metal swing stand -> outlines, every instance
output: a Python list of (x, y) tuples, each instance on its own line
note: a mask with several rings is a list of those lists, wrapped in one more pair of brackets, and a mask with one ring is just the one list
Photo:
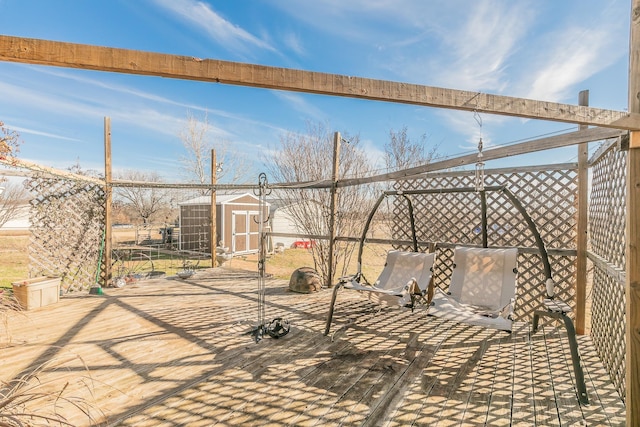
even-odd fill
[(283, 318), (276, 318), (267, 324), (265, 321), (265, 296), (266, 292), (265, 281), (266, 257), (267, 247), (264, 226), (270, 218), (264, 218), (264, 210), (266, 206), (266, 196), (270, 194), (271, 190), (268, 186), (267, 178), (265, 173), (260, 173), (258, 181), (258, 190), (253, 192), (259, 197), (259, 212), (258, 216), (259, 246), (258, 275), (258, 314), (257, 325), (247, 333), (252, 335), (256, 343), (260, 342), (266, 334), (277, 339), (287, 334), (290, 329), (290, 325), (289, 321)]
[(576, 336), (575, 328), (572, 320), (567, 314), (572, 311), (569, 305), (561, 301), (557, 301), (551, 298), (544, 300), (543, 304), (546, 310), (536, 310), (533, 315), (532, 328), (533, 334), (537, 331), (540, 317), (548, 317), (561, 320), (567, 332), (576, 384), (576, 388), (578, 393), (578, 398), (581, 404), (589, 404), (588, 394), (587, 394), (584, 376)]
[[(572, 359), (577, 394), (581, 405), (589, 403), (573, 321), (567, 314), (571, 312), (570, 306), (555, 297), (554, 284), (551, 267), (546, 247), (536, 226), (531, 217), (517, 197), (505, 185), (493, 186), (484, 186), (482, 164), (477, 171), (478, 182), (476, 187), (456, 188), (441, 188), (414, 190), (396, 190), (386, 191), (381, 195), (370, 213), (359, 243), (357, 276), (361, 274), (362, 258), (363, 247), (366, 241), (366, 234), (372, 218), (384, 198), (390, 196), (398, 196), (404, 198), (408, 204), (408, 211), (411, 227), (414, 251), (417, 251), (417, 242), (415, 232), (415, 221), (410, 195), (456, 193), (477, 193), (481, 199), (482, 219), (481, 231), (483, 249), (488, 247), (487, 207), (486, 194), (493, 192), (501, 192), (520, 213), (532, 234), (535, 241), (544, 271), (546, 294), (543, 302), (544, 310), (534, 311), (532, 333), (537, 331), (540, 316), (550, 317), (562, 320), (567, 333)], [(338, 283), (335, 287), (330, 304), (325, 329), (325, 335), (328, 335), (331, 327), (338, 289), (344, 288), (344, 283)]]
[[(538, 231), (530, 217), (522, 206), (512, 193), (508, 192), (507, 195), (525, 218), (533, 232), (538, 245), (541, 250), (541, 254), (547, 275), (547, 298), (543, 302), (544, 310), (535, 310), (532, 321), (532, 334), (538, 331), (539, 319), (541, 316), (557, 319), (562, 321), (567, 333), (571, 355), (578, 398), (581, 404), (588, 404), (589, 401), (585, 383), (583, 370), (577, 342), (575, 328), (572, 320), (568, 315), (572, 310), (570, 306), (564, 302), (554, 299), (555, 293), (553, 287), (553, 282), (551, 278), (550, 267), (547, 254)], [(482, 150), (483, 150), (483, 144), (482, 137), (480, 137), (478, 147), (478, 160), (476, 164), (475, 179), (476, 191), (484, 191), (484, 166)], [(482, 130), (482, 122), (479, 116), (476, 119)]]

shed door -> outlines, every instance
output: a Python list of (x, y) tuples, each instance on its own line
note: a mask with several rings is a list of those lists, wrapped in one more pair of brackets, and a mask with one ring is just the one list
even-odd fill
[(238, 253), (254, 251), (258, 250), (258, 226), (257, 222), (258, 216), (258, 212), (252, 211), (232, 211), (232, 253)]

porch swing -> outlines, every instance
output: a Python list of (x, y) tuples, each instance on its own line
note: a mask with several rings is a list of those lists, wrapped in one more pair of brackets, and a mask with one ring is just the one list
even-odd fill
[[(444, 318), (448, 320), (511, 332), (512, 314), (516, 296), (518, 247), (488, 247), (487, 206), (487, 195), (495, 193), (507, 200), (521, 215), (535, 241), (545, 278), (542, 292), (545, 296), (541, 309), (534, 312), (532, 329), (535, 334), (541, 315), (561, 320), (567, 332), (579, 402), (585, 404), (589, 403), (573, 322), (568, 315), (571, 311), (569, 305), (555, 298), (554, 283), (547, 250), (535, 223), (515, 194), (504, 185), (484, 187), (484, 174), (480, 148), (479, 165), (476, 170), (476, 187), (384, 191), (379, 197), (369, 214), (359, 241), (356, 273), (350, 276), (342, 277), (334, 287), (326, 322), (325, 335), (329, 334), (339, 291), (343, 289), (374, 293), (396, 298), (399, 305), (413, 309), (420, 303), (426, 308), (427, 314)], [(414, 207), (410, 196), (452, 194), (475, 194), (480, 198), (481, 216), (481, 246), (438, 243), (438, 247), (454, 249), (453, 263), (448, 292), (435, 287), (433, 277), (433, 267), (435, 260), (435, 244), (431, 244), (431, 253), (420, 253), (416, 232)], [(362, 257), (368, 231), (374, 216), (384, 200), (390, 197), (400, 197), (406, 202), (411, 234), (411, 251), (391, 250), (387, 255), (387, 261), (378, 279), (372, 283), (368, 282), (362, 272)]]
[[(505, 185), (484, 187), (480, 192), (474, 187), (425, 189), (417, 190), (386, 190), (380, 195), (368, 216), (359, 241), (356, 274), (342, 277), (334, 287), (325, 329), (325, 335), (329, 334), (338, 293), (342, 289), (361, 291), (395, 297), (399, 305), (413, 310), (419, 303), (427, 308), (429, 314), (459, 321), (463, 314), (465, 322), (511, 332), (511, 313), (516, 293), (516, 273), (517, 248), (488, 247), (487, 204), (487, 193), (502, 193), (522, 215), (536, 241), (543, 265), (548, 298), (554, 295), (550, 266), (546, 249), (534, 223), (517, 198)], [(454, 262), (448, 294), (434, 286), (433, 271), (435, 261), (435, 248), (432, 244), (430, 253), (420, 252), (417, 238), (413, 203), (410, 196), (447, 194), (476, 194), (480, 197), (481, 213), (481, 224), (479, 232), (482, 239), (482, 246), (438, 244), (439, 247), (454, 247)], [(368, 232), (374, 216), (384, 200), (390, 197), (401, 197), (406, 203), (411, 235), (411, 251), (393, 250), (388, 252), (384, 268), (375, 282), (368, 282), (362, 271), (362, 258)]]

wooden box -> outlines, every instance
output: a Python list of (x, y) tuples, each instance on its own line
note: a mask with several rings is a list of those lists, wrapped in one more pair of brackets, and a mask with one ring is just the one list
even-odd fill
[(48, 277), (44, 276), (24, 280), (12, 283), (13, 293), (20, 306), (25, 310), (29, 310), (41, 307), (55, 303), (59, 301), (61, 279), (58, 277)]

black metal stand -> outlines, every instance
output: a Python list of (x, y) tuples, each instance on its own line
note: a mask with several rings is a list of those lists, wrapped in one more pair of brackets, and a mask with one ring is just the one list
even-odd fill
[(333, 290), (332, 297), (330, 305), (324, 333), (325, 336), (329, 334), (333, 317), (334, 310), (337, 294), (340, 289), (344, 286), (344, 283), (340, 282), (339, 283), (335, 285)]
[(567, 332), (571, 354), (574, 373), (579, 402), (582, 404), (589, 404), (581, 361), (580, 355), (578, 350), (578, 346), (575, 329), (572, 320), (567, 315), (571, 310), (569, 306), (564, 302), (552, 300), (545, 300), (544, 303), (546, 310), (538, 310), (534, 312), (532, 325), (534, 334), (537, 330), (540, 316), (544, 316), (562, 320), (565, 328)]

